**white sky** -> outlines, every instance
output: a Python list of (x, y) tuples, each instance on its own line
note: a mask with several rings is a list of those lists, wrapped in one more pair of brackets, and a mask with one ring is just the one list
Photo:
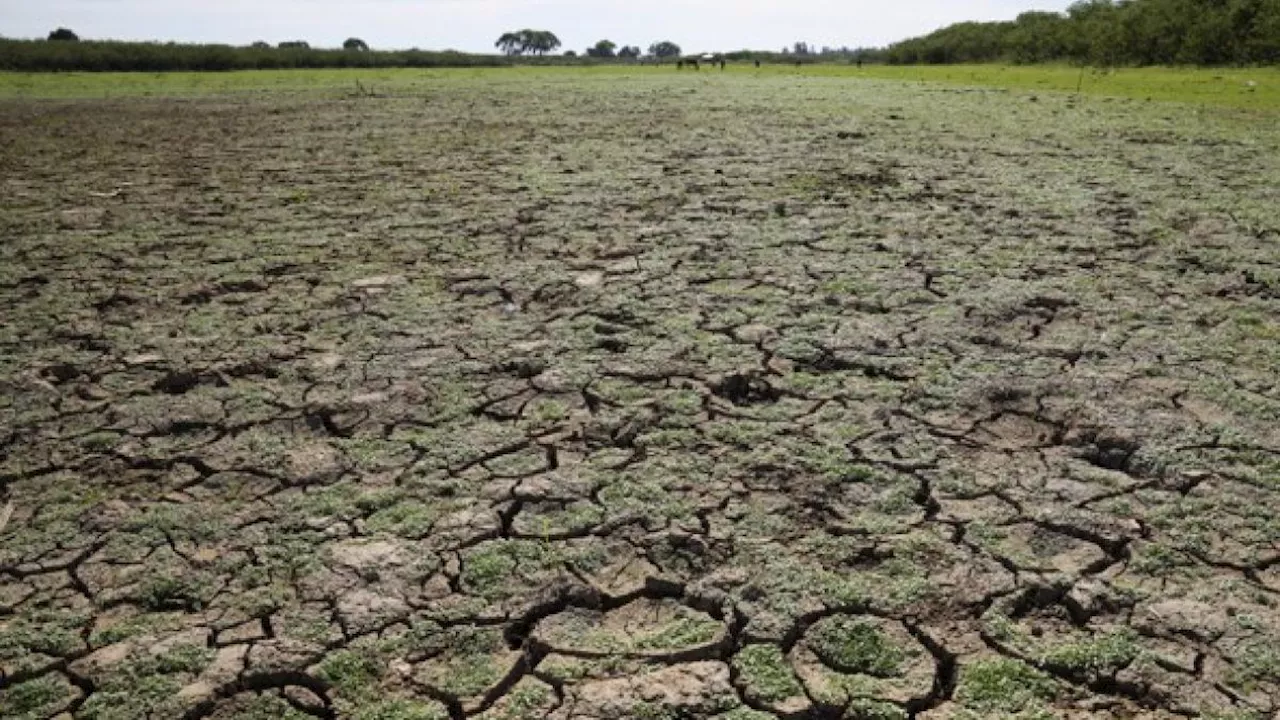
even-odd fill
[(120, 39), (233, 43), (303, 39), (318, 47), (339, 46), (346, 37), (359, 36), (376, 49), (417, 47), (492, 52), (495, 39), (505, 31), (529, 27), (554, 31), (568, 48), (581, 50), (602, 38), (646, 48), (654, 41), (672, 39), (687, 52), (726, 51), (746, 48), (775, 50), (801, 39), (815, 46), (878, 46), (964, 20), (1011, 19), (1025, 10), (1063, 10), (1069, 0), (0, 0), (0, 35), (7, 37), (43, 37), (59, 25), (71, 28), (84, 39)]

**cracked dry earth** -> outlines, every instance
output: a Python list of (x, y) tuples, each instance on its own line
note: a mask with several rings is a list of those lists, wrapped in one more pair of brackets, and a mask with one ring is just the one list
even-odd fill
[(668, 718), (1267, 718), (1280, 711), (1280, 260), (1280, 128), (1270, 117), (1179, 106), (812, 77), (630, 73), (440, 73), (356, 99), (337, 89), (184, 99), (0, 102), (0, 300), (0, 485), (9, 515), (0, 536), (0, 716), (8, 718), (353, 718), (358, 720)]

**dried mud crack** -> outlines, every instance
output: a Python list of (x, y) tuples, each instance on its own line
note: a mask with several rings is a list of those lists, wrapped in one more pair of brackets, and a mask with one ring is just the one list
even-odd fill
[[(672, 73), (649, 68), (606, 75), (410, 74), (367, 98), (332, 89), (171, 99), (0, 102), (0, 301), (0, 716), (7, 718), (679, 719), (972, 718), (985, 717), (1266, 718), (1280, 711), (1280, 268), (1272, 228), (1280, 227), (1280, 130), (1251, 114), (1099, 99), (1083, 100), (805, 76)], [(1169, 142), (1137, 143), (1115, 128), (1156, 128)]]

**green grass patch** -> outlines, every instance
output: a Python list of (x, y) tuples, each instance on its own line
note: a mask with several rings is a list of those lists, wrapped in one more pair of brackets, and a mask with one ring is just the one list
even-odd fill
[(762, 700), (768, 702), (778, 701), (801, 695), (803, 690), (779, 647), (771, 644), (757, 644), (744, 647), (734, 659), (733, 663), (750, 693)]
[(1006, 658), (981, 660), (963, 667), (955, 697), (960, 704), (967, 708), (984, 713), (1016, 713), (1039, 707), (1043, 703), (1053, 699), (1057, 693), (1056, 684), (1049, 676), (1019, 661)]
[(1075, 93), (1078, 86), (1085, 95), (1200, 104), (1270, 111), (1280, 110), (1280, 69), (1272, 68), (1225, 69), (1217, 68), (1124, 68), (1105, 71), (1086, 67), (1082, 75), (1080, 68), (1066, 65), (980, 65), (917, 66), (867, 66), (860, 71), (848, 68), (818, 66), (813, 72), (846, 76), (851, 74), (890, 80), (942, 83), (951, 85), (986, 86), (1013, 90)]
[(812, 630), (811, 645), (814, 651), (824, 663), (841, 672), (863, 674), (878, 677), (891, 677), (898, 674), (907, 654), (872, 623), (845, 616), (837, 616), (820, 622)]

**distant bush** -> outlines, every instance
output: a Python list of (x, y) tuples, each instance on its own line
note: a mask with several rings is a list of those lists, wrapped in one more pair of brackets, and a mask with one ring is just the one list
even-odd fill
[(649, 54), (655, 57), (662, 58), (670, 58), (679, 57), (682, 53), (680, 46), (670, 41), (661, 41), (652, 44), (649, 48)]
[(79, 40), (79, 36), (71, 30), (66, 28), (58, 28), (50, 33), (48, 37), (48, 41), (66, 41), (75, 42)]

